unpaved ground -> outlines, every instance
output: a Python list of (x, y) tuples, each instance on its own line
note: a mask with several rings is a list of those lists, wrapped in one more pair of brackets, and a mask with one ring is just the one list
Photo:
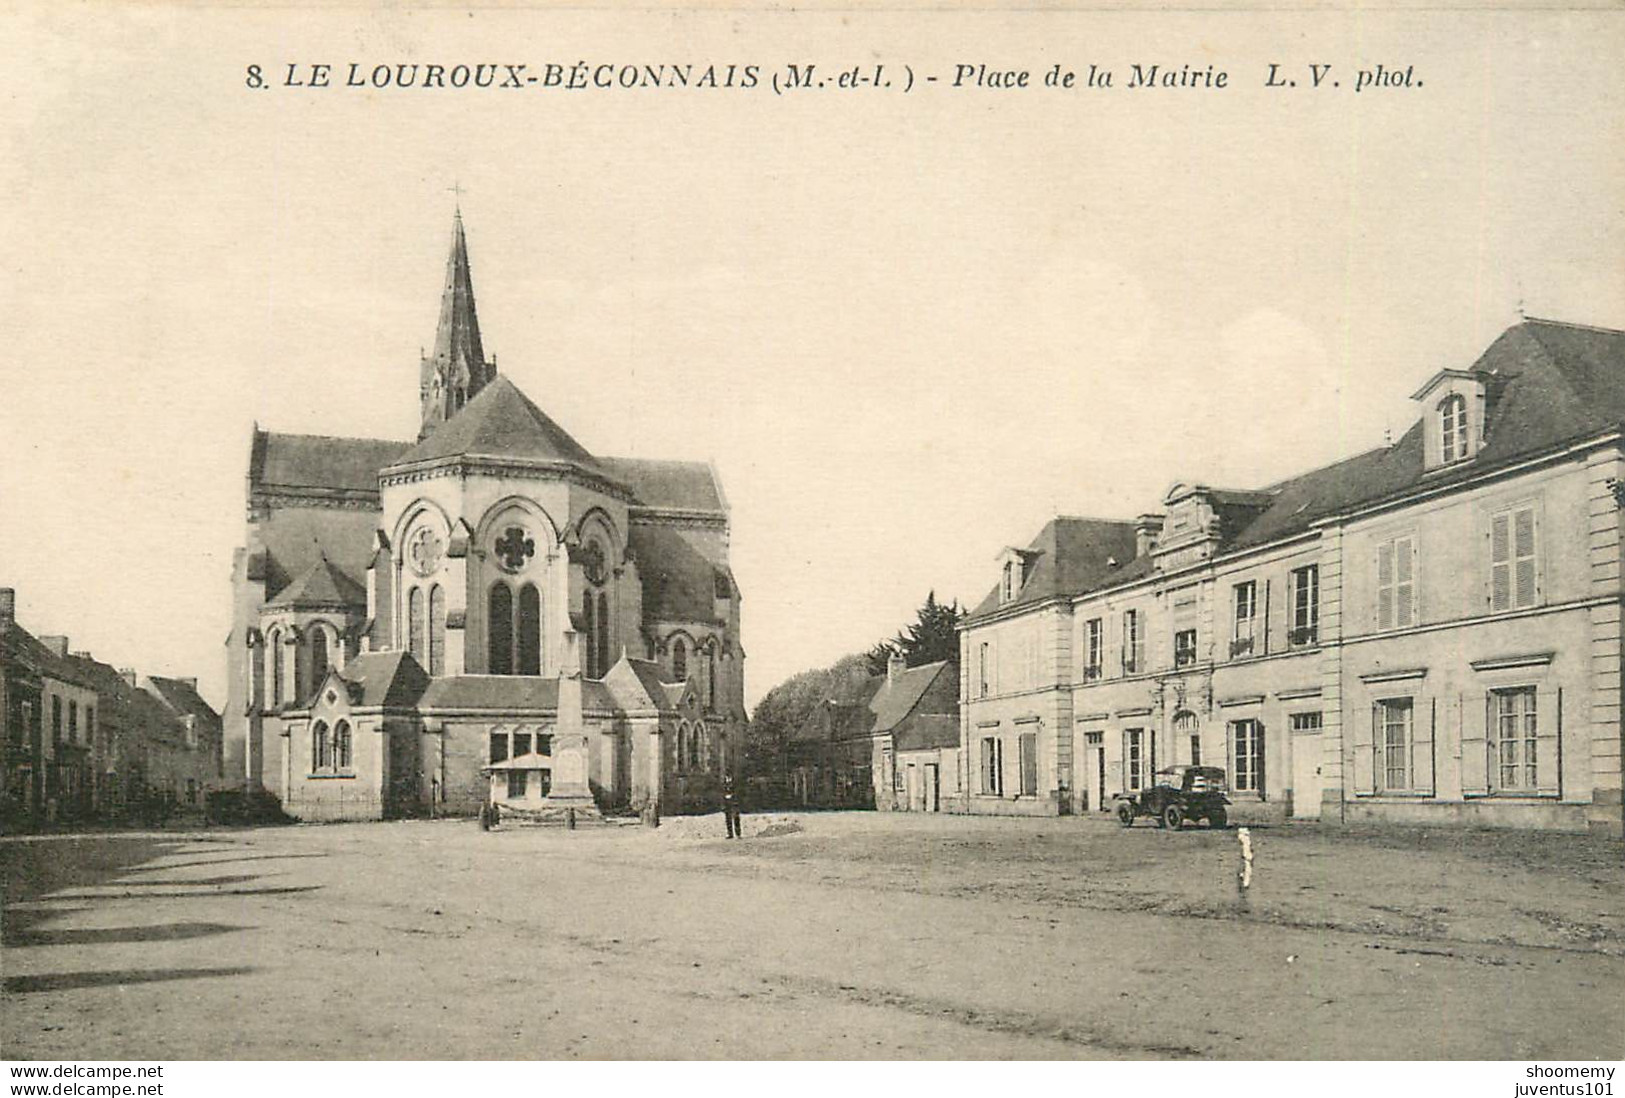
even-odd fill
[(1235, 832), (1122, 830), (1101, 821), (808, 814), (773, 836), (740, 840), (662, 837), (634, 829), (481, 831), (457, 821), (0, 841), (6, 887), (0, 1035), (7, 1058), (913, 1057), (1622, 1058), (1625, 1048), (1625, 846), (1576, 836), (1254, 829), (1257, 879), (1244, 907), (1235, 892)]

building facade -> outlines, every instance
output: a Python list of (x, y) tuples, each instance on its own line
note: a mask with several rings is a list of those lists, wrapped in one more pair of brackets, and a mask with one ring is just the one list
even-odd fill
[[(234, 563), (227, 728), (249, 785), (277, 795), (287, 813), (304, 818), (372, 818), (428, 812), (473, 813), (490, 798), (492, 765), (510, 772), (515, 799), (562, 804), (562, 788), (588, 789), (599, 806), (654, 800), (670, 812), (711, 802), (745, 725), (739, 593), (729, 566), (729, 515), (719, 478), (707, 463), (610, 458), (590, 454), (484, 357), (461, 214), (454, 223), (435, 344), (416, 370), (421, 428), (415, 443), (254, 432), (249, 459), (247, 538)], [(546, 744), (552, 766), (514, 767), (510, 760)]]
[(57, 635), (34, 636), (15, 619), (15, 589), (0, 587), (0, 712), (4, 717), (3, 763), (0, 767), (0, 813), (11, 827), (30, 828), (57, 823), (116, 821), (157, 808), (202, 811), (208, 792), (224, 784), (220, 716), (197, 694), (195, 680), (138, 676), (134, 670), (113, 668), (82, 651), (70, 651), (68, 637)]
[(1257, 491), (1176, 483), (1156, 510), (1129, 522), (1057, 517), (1030, 544), (1001, 553), (997, 586), (961, 627), (961, 752), (971, 773), (967, 807), (972, 812), (1053, 814), (1108, 811), (1114, 795), (1144, 787), (1164, 765), (1198, 762), (1227, 768), (1236, 817), (1514, 826), (1621, 833), (1621, 576), (1622, 428), (1625, 424), (1625, 333), (1528, 319), (1505, 332), (1469, 368), (1441, 370), (1414, 394), (1422, 416), (1398, 442)]

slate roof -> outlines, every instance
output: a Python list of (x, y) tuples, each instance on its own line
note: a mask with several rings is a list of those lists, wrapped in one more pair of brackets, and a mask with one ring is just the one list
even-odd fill
[(496, 376), (460, 410), (425, 439), (397, 457), (390, 464), (399, 466), (442, 458), (469, 455), (570, 462), (589, 470), (600, 471), (596, 459), (503, 375)]
[(311, 608), (365, 606), (367, 602), (366, 588), (342, 572), (323, 553), (304, 572), (270, 599), (266, 605), (274, 607)]
[[(1271, 501), (1224, 542), (1226, 552), (1260, 545), (1309, 530), (1315, 522), (1361, 507), (1379, 504), (1424, 486), (1450, 485), (1585, 438), (1625, 427), (1625, 332), (1528, 318), (1503, 332), (1477, 360), (1471, 370), (1485, 377), (1489, 403), (1484, 444), (1472, 460), (1428, 473), (1425, 468), (1424, 423), (1420, 419), (1394, 444), (1362, 453), (1261, 489)], [(1127, 551), (1116, 570), (1100, 568), (1106, 540), (1070, 524), (1085, 520), (1056, 519), (1031, 545), (1041, 553), (1038, 568), (1011, 605), (1030, 604), (1059, 594), (1077, 595), (1138, 579), (1150, 573), (1149, 560), (1133, 558), (1133, 532), (1131, 523), (1111, 524), (1127, 528)], [(967, 620), (974, 621), (999, 609), (997, 586)], [(1052, 549), (1074, 563), (1045, 572), (1044, 555)], [(1226, 492), (1226, 501), (1245, 504), (1253, 493)]]
[[(634, 523), (629, 530), (629, 544), (634, 554), (641, 583), (645, 619), (655, 621), (687, 621), (712, 623), (720, 621), (716, 606), (717, 570), (720, 564), (707, 556), (678, 530), (668, 527)], [(727, 582), (733, 587), (730, 573)]]
[(416, 704), (430, 682), (428, 674), (407, 651), (363, 652), (350, 659), (338, 675), (351, 686), (350, 699), (352, 704), (362, 707), (410, 707)]
[[(438, 678), (430, 681), (418, 704), (421, 709), (487, 709), (507, 712), (523, 710), (557, 710), (559, 679), (550, 677), (492, 675), (465, 675)], [(583, 680), (583, 708), (601, 710), (616, 709), (614, 698), (600, 681)]]
[(726, 509), (719, 483), (711, 465), (703, 462), (623, 458), (599, 458), (600, 465), (615, 479), (630, 487), (641, 504), (651, 507), (724, 513)]
[(958, 746), (960, 734), (959, 721), (957, 715), (924, 713), (918, 715), (895, 733), (893, 740), (894, 752), (936, 749)]
[(157, 676), (148, 676), (146, 680), (164, 703), (173, 711), (183, 716), (190, 716), (196, 719), (196, 728), (218, 731), (222, 725), (221, 715), (217, 712), (201, 697), (193, 683), (179, 679)]
[(1122, 580), (1124, 573), (1123, 566), (1135, 559), (1135, 532), (1133, 522), (1060, 516), (1048, 523), (1027, 548), (1034, 554), (1026, 579), (1014, 600), (1001, 606), (997, 584), (969, 616), (969, 621), (1005, 607), (1029, 605), (1062, 594), (1072, 594)]
[(870, 730), (873, 735), (891, 731), (913, 712), (928, 688), (935, 682), (939, 674), (951, 664), (944, 661), (903, 669), (892, 682), (887, 682), (884, 676), (876, 676), (881, 685), (871, 698), (869, 708), (874, 716)]
[(249, 478), (251, 489), (310, 489), (378, 493), (378, 472), (413, 445), (409, 442), (266, 432), (256, 428), (251, 447)]

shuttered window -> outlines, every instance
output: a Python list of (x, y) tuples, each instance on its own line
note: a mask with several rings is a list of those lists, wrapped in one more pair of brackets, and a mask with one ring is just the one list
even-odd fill
[(1233, 779), (1232, 788), (1239, 792), (1264, 793), (1264, 731), (1261, 722), (1255, 719), (1245, 719), (1232, 723), (1233, 756), (1232, 761)]
[(1537, 547), (1537, 518), (1535, 508), (1529, 504), (1493, 514), (1491, 520), (1490, 537), (1491, 559), (1490, 582), (1490, 604), (1492, 612), (1535, 606), (1538, 596)]
[(1495, 739), (1497, 788), (1501, 791), (1533, 791), (1537, 786), (1537, 753), (1538, 713), (1536, 695), (1533, 687), (1494, 691), (1492, 695), (1493, 730)]
[(1405, 535), (1380, 544), (1377, 550), (1377, 629), (1382, 630), (1408, 627), (1415, 622), (1415, 583), (1414, 536)]
[(990, 795), (1003, 795), (1002, 770), (1002, 743), (997, 736), (982, 737), (981, 745), (982, 751), (982, 793)]
[(1037, 794), (1037, 763), (1036, 734), (1031, 732), (1020, 734), (1018, 743), (1021, 778), (1021, 795), (1033, 796)]
[(1382, 791), (1410, 791), (1412, 785), (1411, 760), (1411, 740), (1413, 729), (1414, 707), (1411, 697), (1381, 701), (1376, 705), (1376, 742), (1378, 757), (1377, 771)]

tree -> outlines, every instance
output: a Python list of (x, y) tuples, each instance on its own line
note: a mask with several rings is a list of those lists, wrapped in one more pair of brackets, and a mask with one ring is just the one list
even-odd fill
[(866, 655), (869, 671), (874, 674), (884, 673), (891, 654), (900, 651), (908, 667), (943, 661), (957, 660), (959, 649), (957, 627), (967, 614), (956, 600), (950, 604), (939, 603), (933, 589), (917, 612), (916, 620), (891, 640), (877, 644)]

